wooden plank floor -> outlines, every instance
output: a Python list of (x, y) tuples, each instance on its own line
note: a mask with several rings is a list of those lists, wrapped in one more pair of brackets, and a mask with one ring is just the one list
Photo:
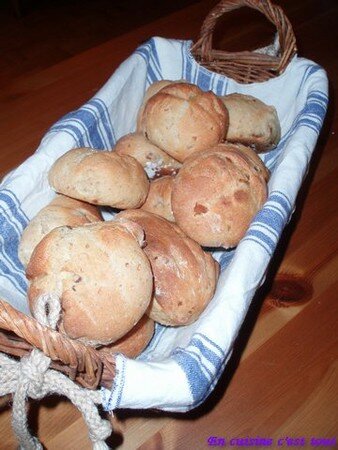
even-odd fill
[[(184, 415), (137, 411), (118, 411), (119, 431), (110, 439), (110, 444), (120, 450), (184, 450), (208, 448), (207, 440), (210, 435), (227, 438), (257, 436), (278, 439), (288, 437), (306, 437), (309, 449), (311, 437), (338, 437), (338, 398), (337, 275), (338, 271), (337, 232), (338, 227), (337, 202), (337, 176), (338, 122), (335, 110), (334, 98), (338, 88), (338, 65), (336, 45), (338, 41), (338, 5), (336, 0), (286, 0), (281, 2), (294, 26), (301, 54), (325, 67), (330, 79), (330, 104), (328, 113), (310, 170), (299, 196), (295, 215), (285, 231), (269, 272), (266, 284), (257, 294), (240, 333), (233, 356), (214, 392), (200, 408)], [(64, 113), (80, 105), (98, 89), (114, 69), (141, 41), (154, 34), (164, 34), (169, 37), (182, 38), (196, 37), (200, 20), (213, 2), (204, 1), (188, 7), (188, 12), (180, 11), (116, 38), (98, 47), (44, 70), (38, 70), (30, 75), (25, 74), (8, 82), (5, 88), (0, 88), (0, 124), (7, 120), (7, 126), (1, 124), (2, 148), (0, 156), (0, 166), (3, 173), (26, 158), (33, 151), (46, 128)], [(32, 402), (30, 410), (30, 424), (33, 432), (37, 433), (48, 450), (90, 449), (86, 428), (80, 415), (68, 401), (53, 396), (40, 404)], [(249, 14), (238, 27), (232, 22), (227, 25), (225, 37), (220, 39), (223, 47), (237, 46), (237, 42), (256, 44), (259, 31), (267, 36), (270, 30), (261, 23), (249, 24)], [(5, 404), (0, 411), (0, 449), (15, 449), (16, 445), (10, 429), (10, 408)], [(285, 296), (293, 299), (303, 292), (298, 301), (283, 307), (276, 306), (276, 299)], [(278, 289), (278, 283), (286, 276), (291, 282), (287, 291)], [(27, 115), (27, 110), (34, 105), (34, 116)], [(73, 82), (82, 76), (81, 87)], [(324, 448), (338, 448), (333, 444)], [(177, 25), (184, 22), (184, 28)]]

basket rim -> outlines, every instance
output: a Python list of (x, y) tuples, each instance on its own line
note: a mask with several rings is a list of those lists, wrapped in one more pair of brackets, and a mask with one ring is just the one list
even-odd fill
[[(297, 51), (296, 40), (291, 23), (280, 6), (274, 4), (269, 0), (221, 0), (209, 13), (206, 17), (202, 25), (199, 38), (193, 45), (191, 50), (197, 60), (204, 66), (206, 66), (214, 72), (223, 74), (228, 76), (243, 84), (249, 84), (255, 82), (262, 82), (275, 77), (284, 72)], [(262, 13), (268, 21), (275, 25), (279, 39), (279, 56), (274, 56), (266, 57), (259, 53), (252, 51), (231, 52), (212, 49), (212, 43), (213, 33), (217, 22), (219, 18), (228, 12), (243, 7), (248, 7), (256, 10)]]

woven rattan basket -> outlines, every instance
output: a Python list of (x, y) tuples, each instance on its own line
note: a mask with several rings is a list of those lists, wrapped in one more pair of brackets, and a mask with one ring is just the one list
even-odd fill
[[(192, 48), (192, 54), (199, 63), (210, 70), (230, 77), (241, 83), (261, 82), (279, 75), (285, 70), (296, 51), (295, 38), (290, 24), (280, 7), (274, 5), (268, 0), (222, 0), (208, 15), (202, 25), (200, 37)], [(4, 331), (0, 331), (0, 352), (17, 357), (21, 357), (27, 354), (34, 348), (42, 350), (52, 361), (51, 367), (66, 374), (70, 378), (86, 388), (95, 389), (101, 386), (110, 387), (114, 378), (115, 372), (114, 353), (110, 356), (100, 354), (95, 349), (73, 340), (62, 334), (37, 322), (34, 318), (29, 317), (18, 311), (5, 301), (0, 300), (0, 328)], [(257, 52), (249, 52), (245, 51), (236, 53), (214, 50), (212, 46), (213, 31), (218, 18), (227, 12), (243, 6), (253, 8), (263, 13), (276, 27), (279, 39), (280, 51), (276, 56), (271, 56)]]

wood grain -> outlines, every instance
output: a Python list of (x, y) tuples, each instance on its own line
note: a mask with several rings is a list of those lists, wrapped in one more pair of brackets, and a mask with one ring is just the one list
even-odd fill
[[(299, 195), (295, 215), (283, 234), (265, 285), (257, 294), (239, 335), (233, 356), (214, 392), (200, 408), (187, 414), (169, 414), (146, 411), (118, 411), (118, 433), (111, 437), (111, 446), (122, 450), (137, 449), (147, 450), (206, 449), (208, 436), (213, 435), (227, 439), (250, 436), (269, 437), (275, 439), (287, 437), (306, 437), (308, 446), (311, 437), (337, 437), (338, 409), (337, 357), (338, 353), (337, 320), (338, 309), (337, 294), (338, 253), (337, 248), (337, 143), (338, 130), (334, 107), (334, 96), (338, 86), (338, 61), (336, 57), (336, 44), (338, 40), (338, 6), (336, 0), (286, 0), (280, 2), (293, 24), (301, 54), (325, 67), (329, 74), (331, 102), (325, 124), (308, 175)], [(95, 93), (121, 61), (125, 59), (139, 43), (153, 35), (181, 38), (196, 37), (202, 19), (214, 2), (206, 0), (106, 43), (45, 70), (15, 79), (0, 90), (0, 130), (2, 138), (2, 149), (0, 155), (0, 169), (3, 174), (21, 162), (33, 152), (46, 129), (63, 114), (77, 107)], [(53, 397), (31, 407), (30, 424), (48, 450), (90, 448), (86, 427), (78, 412), (66, 400)], [(243, 49), (259, 41), (257, 35), (261, 32), (267, 36), (269, 31), (262, 22), (252, 23), (250, 14), (245, 13), (244, 18), (227, 24), (219, 45), (226, 49), (239, 44)], [(297, 282), (306, 284), (310, 289), (304, 301), (290, 302), (290, 306), (278, 307), (273, 303), (277, 280), (285, 280), (285, 275), (296, 282), (285, 295), (292, 300), (298, 295)], [(10, 408), (3, 405), (0, 414), (0, 450), (17, 448), (10, 429)], [(333, 445), (325, 448), (337, 448)]]

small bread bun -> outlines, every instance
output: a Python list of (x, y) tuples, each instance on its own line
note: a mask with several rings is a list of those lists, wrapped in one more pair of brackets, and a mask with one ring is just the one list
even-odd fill
[(270, 150), (277, 146), (281, 136), (281, 130), (279, 121), (276, 110), (273, 106), (269, 106), (253, 96), (240, 94), (235, 93), (221, 97), (222, 100), (229, 112), (229, 127), (226, 139), (230, 142), (241, 143), (245, 145), (249, 145), (258, 152), (262, 152)]
[(228, 113), (222, 101), (211, 91), (205, 92), (193, 84), (185, 83), (173, 83), (164, 87), (147, 101), (140, 120), (142, 132), (150, 141), (162, 149), (178, 161), (183, 162), (188, 156), (217, 144), (225, 138), (228, 126)]
[(193, 156), (187, 160), (174, 180), (172, 194), (172, 208), (176, 223), (186, 234), (203, 246), (230, 248), (236, 246), (244, 235), (253, 217), (263, 205), (267, 197), (267, 187), (266, 182), (268, 171), (253, 150), (246, 146), (225, 143), (217, 146), (197, 155)]
[(154, 296), (148, 311), (150, 317), (161, 324), (174, 326), (190, 324), (198, 318), (213, 297), (219, 273), (219, 266), (210, 254), (204, 252), (198, 244), (188, 237), (174, 224), (169, 222), (163, 218), (142, 210), (129, 210), (118, 213), (117, 217), (121, 217), (134, 221), (144, 229), (147, 244), (144, 250), (149, 259), (154, 275)]
[(53, 165), (49, 173), (49, 183), (56, 191), (65, 195), (94, 204), (109, 206), (120, 209), (138, 207), (142, 205), (146, 198), (149, 188), (149, 183), (146, 175), (140, 163), (133, 158), (127, 155), (118, 155), (117, 153), (108, 151), (99, 151), (88, 148), (77, 148), (69, 151), (59, 158)]
[(158, 92), (164, 87), (174, 83), (177, 82), (184, 82), (184, 80), (175, 81), (165, 80), (160, 80), (151, 84), (146, 91), (144, 97), (143, 101), (138, 113), (137, 122), (137, 131), (141, 131), (142, 130), (142, 126), (141, 122), (143, 115), (143, 111), (146, 104), (148, 100)]
[(146, 139), (141, 133), (130, 133), (118, 140), (114, 149), (118, 155), (128, 155), (134, 157), (143, 167), (149, 178), (159, 177), (165, 174), (176, 174), (182, 164), (172, 158), (166, 153)]
[(174, 222), (175, 220), (172, 210), (171, 205), (171, 195), (174, 177), (170, 176), (165, 176), (154, 180), (150, 182), (150, 187), (146, 202), (142, 205), (141, 209), (163, 217), (169, 221)]
[(102, 347), (98, 349), (99, 353), (109, 355), (113, 353), (122, 353), (126, 356), (130, 358), (136, 358), (147, 346), (151, 340), (153, 336), (155, 328), (155, 322), (146, 315), (144, 315), (136, 325), (124, 336), (117, 341), (107, 346)]
[(78, 339), (90, 345), (108, 344), (119, 339), (131, 330), (144, 314), (152, 297), (153, 278), (149, 262), (141, 247), (144, 242), (144, 230), (134, 222), (125, 220), (94, 223), (75, 228), (67, 227), (60, 227), (53, 230), (38, 244), (33, 253), (27, 268), (27, 277), (30, 281), (28, 296), (31, 310), (34, 315), (37, 300), (41, 294), (54, 293), (60, 298), (62, 313), (58, 329), (74, 339)]
[(33, 251), (36, 246), (42, 239), (46, 235), (52, 230), (57, 227), (67, 225), (73, 227), (84, 225), (84, 224), (103, 220), (99, 210), (93, 205), (60, 195), (58, 195), (31, 220), (23, 232), (19, 246), (18, 255), (21, 262), (26, 267)]

